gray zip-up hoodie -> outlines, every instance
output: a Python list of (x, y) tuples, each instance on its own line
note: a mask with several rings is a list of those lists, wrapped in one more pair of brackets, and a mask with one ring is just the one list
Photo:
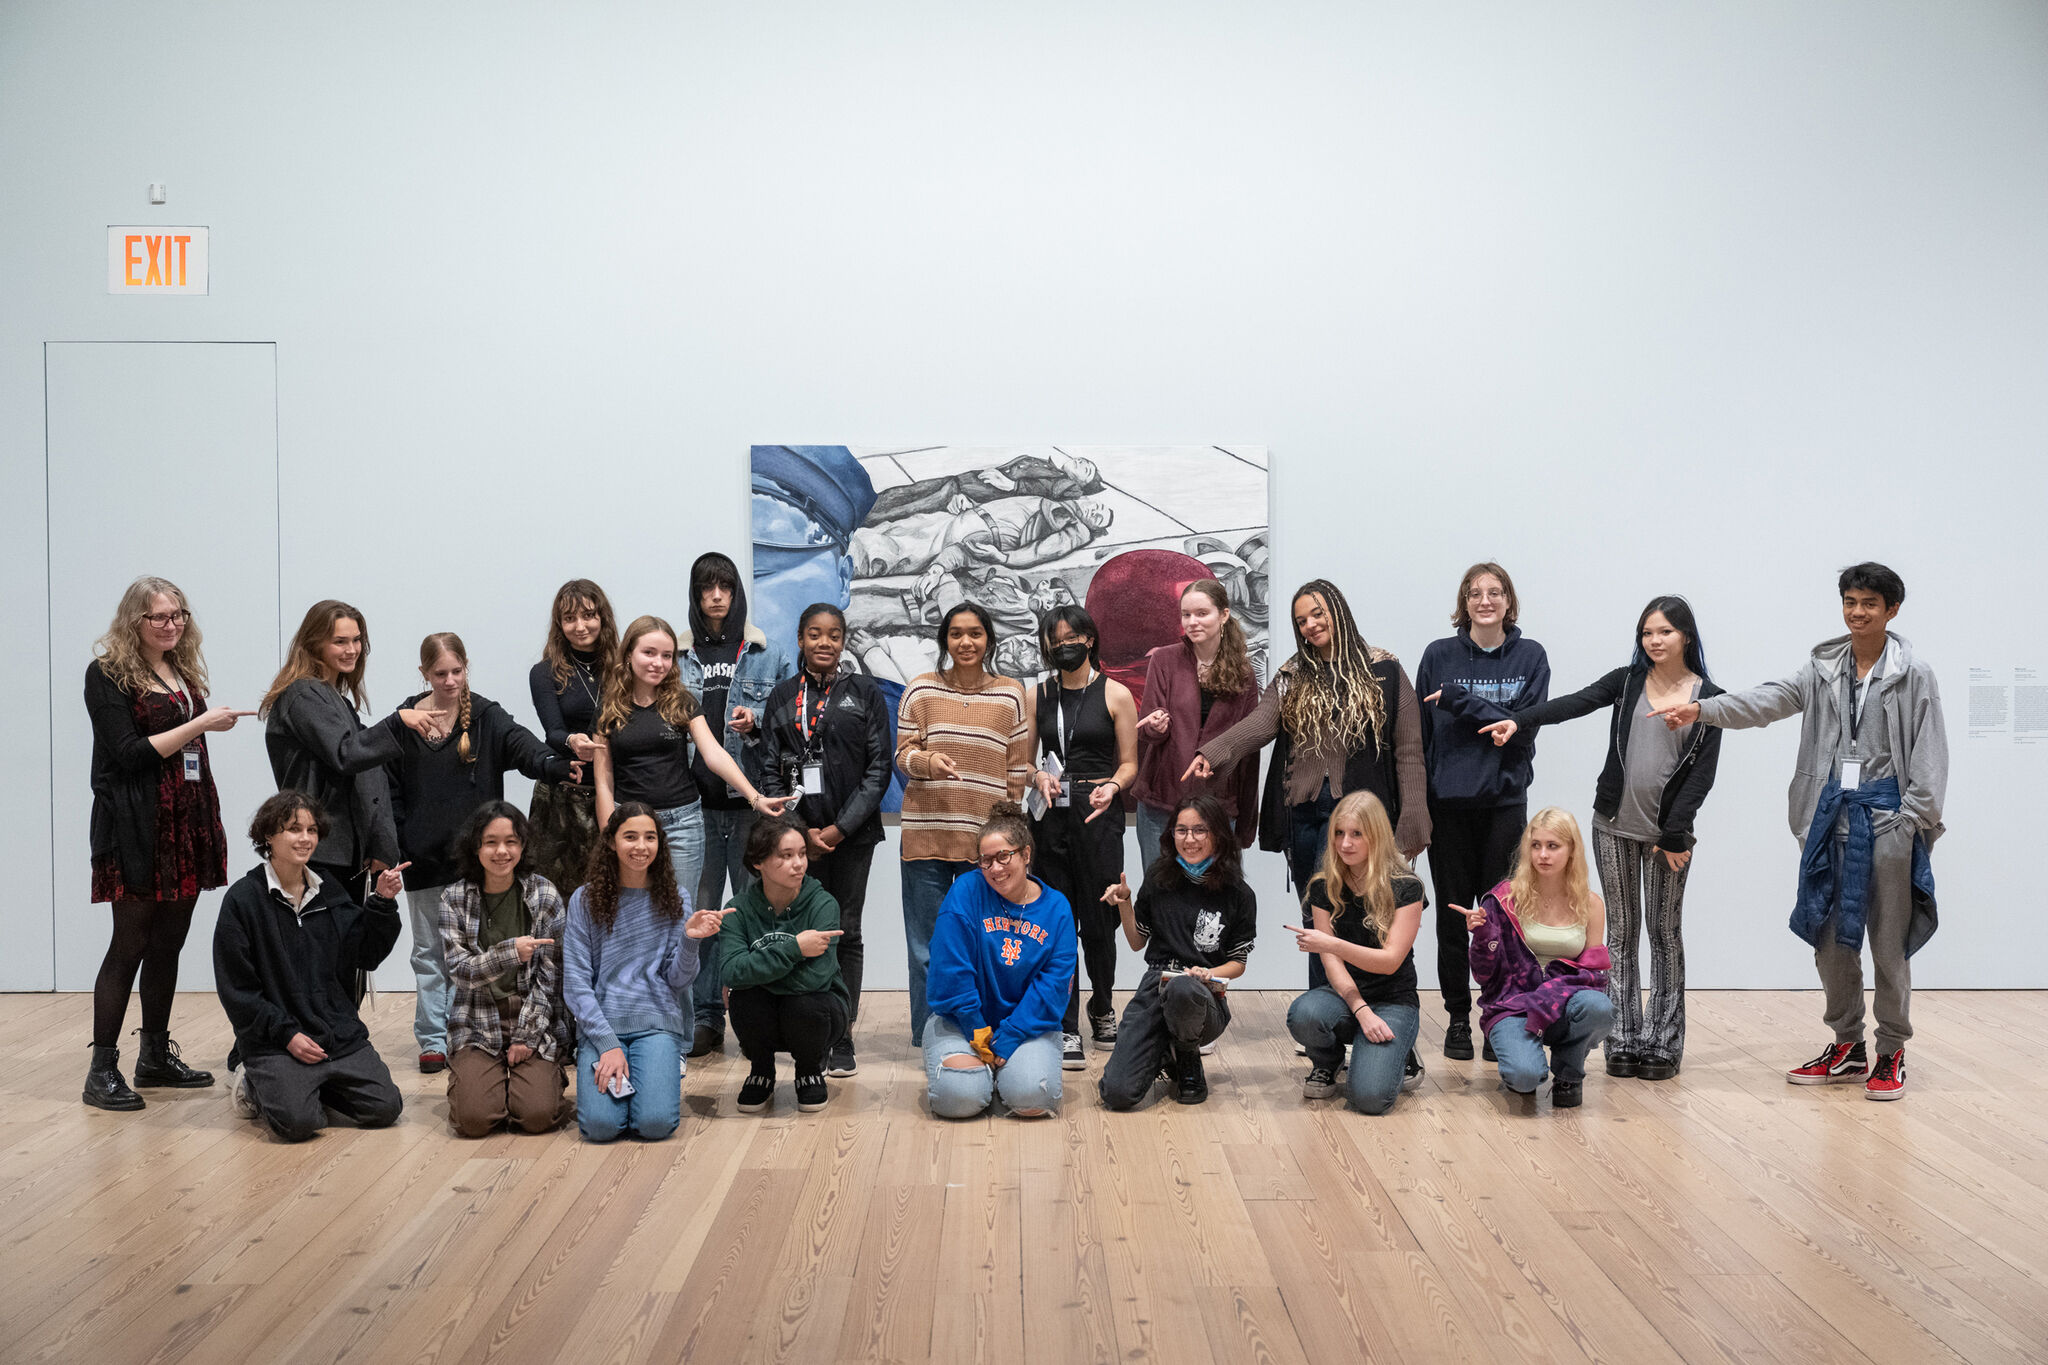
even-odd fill
[[(1793, 835), (1803, 842), (1842, 742), (1841, 680), (1844, 668), (1855, 668), (1848, 635), (1817, 644), (1805, 665), (1789, 678), (1701, 700), (1700, 719), (1704, 724), (1733, 729), (1760, 727), (1803, 712), (1800, 743), (1789, 795), (1789, 819)], [(1900, 786), (1900, 811), (1876, 815), (1875, 826), (1880, 835), (1900, 820), (1909, 821), (1930, 847), (1944, 830), (1941, 818), (1949, 763), (1944, 720), (1934, 670), (1916, 658), (1906, 638), (1888, 632), (1896, 647), (1895, 666), (1875, 681), (1875, 695), (1864, 702), (1865, 725), (1873, 699), (1881, 709)]]

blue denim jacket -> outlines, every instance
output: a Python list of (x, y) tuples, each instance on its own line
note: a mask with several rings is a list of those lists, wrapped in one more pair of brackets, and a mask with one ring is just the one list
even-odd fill
[[(758, 719), (754, 732), (742, 736), (727, 723), (723, 733), (723, 746), (758, 788), (762, 782), (764, 753), (759, 722), (770, 692), (778, 682), (793, 675), (794, 667), (787, 654), (778, 646), (772, 645), (758, 628), (749, 623), (743, 630), (744, 647), (737, 659), (726, 708), (747, 706)], [(687, 630), (677, 644), (677, 664), (681, 681), (701, 708), (704, 678), (703, 667), (691, 651), (693, 636)]]
[[(1830, 778), (1820, 793), (1801, 857), (1797, 898), (1790, 922), (1790, 929), (1808, 944), (1817, 946), (1831, 914), (1839, 907), (1833, 933), (1838, 945), (1860, 951), (1866, 929), (1868, 892), (1874, 856), (1875, 837), (1872, 810), (1897, 811), (1902, 805), (1897, 777), (1885, 777), (1844, 792), (1835, 778)], [(1935, 889), (1925, 836), (1916, 832), (1912, 857), (1913, 909), (1906, 946), (1908, 956), (1932, 936), (1935, 925)], [(1833, 830), (1839, 811), (1848, 807), (1848, 836), (1841, 867), (1835, 867)]]

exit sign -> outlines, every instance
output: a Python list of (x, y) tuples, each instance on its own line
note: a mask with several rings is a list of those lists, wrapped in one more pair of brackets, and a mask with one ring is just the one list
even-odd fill
[(208, 293), (208, 228), (204, 226), (149, 226), (108, 226), (108, 293), (113, 294), (204, 294)]

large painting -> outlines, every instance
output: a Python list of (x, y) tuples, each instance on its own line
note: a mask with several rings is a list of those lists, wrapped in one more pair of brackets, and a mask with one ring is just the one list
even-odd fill
[(1186, 582), (1213, 576), (1225, 584), (1264, 678), (1268, 620), (1268, 470), (1264, 447), (873, 447), (763, 445), (752, 447), (753, 617), (774, 639), (793, 644), (797, 616), (810, 602), (832, 601), (848, 615), (848, 663), (872, 675), (894, 696), (914, 677), (939, 665), (936, 627), (948, 608), (967, 599), (982, 604), (995, 620), (999, 639), (992, 666), (1026, 680), (1045, 672), (1036, 637), (1039, 616), (1060, 603), (1082, 602), (1099, 623), (1104, 670), (1139, 691), (1146, 652), (1179, 637), (1177, 598)]

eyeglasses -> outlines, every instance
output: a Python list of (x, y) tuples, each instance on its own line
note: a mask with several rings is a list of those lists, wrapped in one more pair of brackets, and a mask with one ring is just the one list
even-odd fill
[(1011, 860), (1022, 854), (1023, 850), (1018, 848), (1011, 848), (980, 856), (977, 860), (979, 867), (985, 872), (1008, 866)]
[(1176, 826), (1172, 831), (1175, 839), (1191, 839), (1207, 836), (1210, 832), (1206, 826)]
[(1497, 589), (1480, 590), (1476, 589), (1466, 592), (1466, 601), (1506, 601), (1506, 595), (1504, 591)]
[(141, 617), (142, 621), (160, 627), (169, 627), (183, 624), (190, 619), (190, 612), (184, 609), (165, 613), (146, 614)]

